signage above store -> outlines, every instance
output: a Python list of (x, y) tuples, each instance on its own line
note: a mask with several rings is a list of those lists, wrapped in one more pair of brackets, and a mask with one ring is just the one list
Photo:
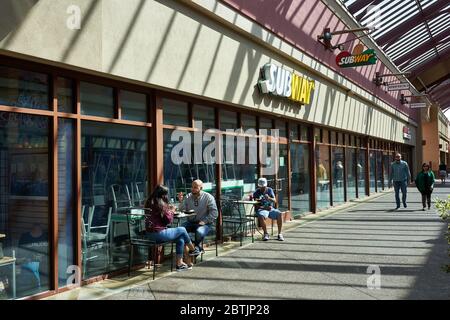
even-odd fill
[(258, 87), (261, 93), (267, 93), (288, 98), (301, 104), (310, 104), (312, 92), (315, 88), (315, 81), (306, 79), (287, 70), (273, 64), (265, 64), (261, 71), (263, 79), (258, 82)]
[(411, 108), (423, 108), (427, 107), (427, 104), (425, 103), (412, 103), (408, 106)]
[(389, 84), (387, 89), (389, 90), (387, 91), (392, 91), (409, 90), (410, 88), (410, 87), (409, 83), (403, 82), (404, 83)]
[(368, 49), (363, 52), (363, 44), (358, 44), (354, 49), (352, 53), (348, 51), (343, 51), (337, 55), (336, 59), (336, 63), (339, 67), (344, 68), (351, 67), (355, 67), (367, 65), (371, 65), (376, 63), (377, 59), (376, 53), (374, 49)]
[(411, 139), (410, 128), (405, 126), (403, 128), (403, 138), (406, 139), (410, 140)]

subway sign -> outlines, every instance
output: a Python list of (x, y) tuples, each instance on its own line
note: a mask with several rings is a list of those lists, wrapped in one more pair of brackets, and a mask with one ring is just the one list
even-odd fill
[(274, 95), (284, 97), (301, 104), (310, 104), (312, 92), (315, 88), (315, 80), (309, 80), (305, 78), (273, 64), (265, 64), (261, 70), (262, 79), (258, 83), (258, 87), (261, 93)]
[(352, 54), (348, 51), (344, 51), (337, 55), (336, 59), (336, 63), (339, 67), (344, 68), (351, 67), (355, 67), (367, 65), (371, 65), (376, 63), (377, 59), (376, 53), (374, 49), (369, 49), (357, 54)]

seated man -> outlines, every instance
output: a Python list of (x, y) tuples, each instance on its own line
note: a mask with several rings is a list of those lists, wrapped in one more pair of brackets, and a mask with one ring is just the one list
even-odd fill
[(189, 255), (197, 255), (203, 251), (201, 244), (205, 236), (208, 234), (212, 227), (213, 222), (218, 218), (218, 209), (214, 197), (209, 193), (202, 191), (203, 187), (203, 182), (200, 180), (195, 180), (192, 184), (192, 189), (190, 194), (188, 194), (186, 199), (181, 191), (178, 195), (178, 199), (180, 203), (179, 210), (183, 211), (188, 210), (194, 210), (196, 214), (195, 217), (190, 217), (187, 222), (183, 224), (187, 231), (195, 233), (195, 241), (194, 239), (195, 250)]
[(280, 241), (284, 241), (284, 238), (281, 232), (282, 228), (282, 215), (279, 210), (274, 208), (276, 201), (275, 195), (273, 189), (267, 186), (267, 178), (259, 178), (258, 181), (258, 188), (253, 194), (253, 200), (260, 201), (260, 205), (256, 205), (256, 214), (258, 218), (259, 224), (263, 229), (264, 232), (263, 241), (269, 240), (269, 234), (267, 233), (267, 229), (265, 219), (269, 217), (273, 220), (277, 219), (278, 235), (277, 239)]

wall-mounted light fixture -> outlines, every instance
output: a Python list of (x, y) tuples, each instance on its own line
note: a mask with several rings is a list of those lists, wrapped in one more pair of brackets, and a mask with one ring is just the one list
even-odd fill
[(354, 39), (349, 40), (345, 42), (334, 45), (332, 45), (331, 41), (333, 36), (343, 34), (356, 32), (361, 31), (370, 31), (375, 30), (375, 27), (362, 27), (364, 28), (359, 28), (346, 30), (336, 31), (331, 32), (330, 28), (324, 28), (323, 34), (317, 36), (318, 41), (322, 44), (324, 45), (325, 49), (329, 50), (333, 52), (337, 48), (341, 50), (341, 51), (345, 50), (343, 45), (348, 42), (353, 41), (360, 38), (368, 35), (369, 34), (365, 34), (362, 36), (358, 37)]
[(373, 82), (377, 85), (375, 86), (387, 85), (387, 83), (383, 81), (383, 77), (396, 76), (405, 76), (405, 77), (411, 74), (410, 72), (401, 73), (387, 74), (381, 74), (378, 72), (376, 72), (375, 79), (374, 77)]

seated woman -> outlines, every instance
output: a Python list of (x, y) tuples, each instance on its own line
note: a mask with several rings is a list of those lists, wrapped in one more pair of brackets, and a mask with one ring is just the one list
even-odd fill
[(156, 242), (175, 241), (176, 243), (176, 271), (185, 271), (192, 268), (192, 264), (183, 262), (183, 256), (185, 244), (188, 247), (191, 255), (195, 256), (196, 255), (190, 252), (195, 252), (195, 248), (191, 241), (190, 237), (184, 227), (168, 228), (166, 227), (173, 222), (173, 218), (175, 207), (169, 205), (168, 194), (168, 189), (164, 186), (158, 185), (155, 189), (150, 197), (146, 200), (145, 208), (150, 209), (150, 214), (146, 215), (146, 237), (151, 240)]

